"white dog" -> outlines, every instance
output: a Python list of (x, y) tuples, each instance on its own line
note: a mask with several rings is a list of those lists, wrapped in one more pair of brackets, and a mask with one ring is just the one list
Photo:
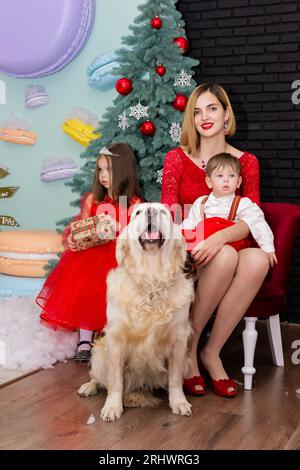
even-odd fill
[(168, 389), (170, 407), (174, 413), (187, 416), (191, 414), (191, 406), (187, 401), (182, 388), (182, 383), (187, 362), (186, 354), (188, 337), (192, 334), (189, 319), (189, 308), (193, 299), (194, 291), (192, 279), (187, 279), (183, 272), (186, 255), (185, 243), (178, 226), (173, 223), (170, 213), (161, 203), (144, 203), (137, 206), (133, 211), (129, 225), (125, 228), (118, 239), (116, 253), (118, 268), (110, 272), (107, 279), (108, 291), (107, 323), (104, 336), (97, 340), (92, 351), (90, 382), (82, 385), (78, 391), (81, 396), (95, 395), (99, 388), (107, 388), (108, 394), (100, 415), (104, 421), (112, 421), (121, 417), (123, 406), (154, 406), (160, 401), (151, 394), (152, 389), (161, 388)]

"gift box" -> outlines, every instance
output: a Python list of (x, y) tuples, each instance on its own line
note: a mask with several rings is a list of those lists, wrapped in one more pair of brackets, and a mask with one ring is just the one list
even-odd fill
[(100, 214), (95, 216), (73, 222), (71, 224), (71, 232), (73, 239), (76, 244), (77, 250), (81, 251), (91, 247), (106, 243), (116, 238), (116, 234), (119, 227), (112, 217), (106, 214)]

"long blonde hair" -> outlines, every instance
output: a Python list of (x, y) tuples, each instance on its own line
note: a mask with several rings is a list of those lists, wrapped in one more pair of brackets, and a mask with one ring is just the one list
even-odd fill
[(194, 112), (197, 100), (199, 96), (207, 91), (209, 91), (218, 98), (224, 110), (228, 110), (229, 116), (227, 131), (227, 136), (230, 137), (234, 135), (236, 131), (236, 122), (234, 114), (228, 95), (222, 86), (216, 83), (211, 84), (207, 83), (197, 86), (190, 96), (185, 110), (182, 128), (182, 133), (181, 144), (185, 152), (195, 157), (197, 156), (197, 150), (200, 145), (200, 135), (195, 126), (194, 119)]

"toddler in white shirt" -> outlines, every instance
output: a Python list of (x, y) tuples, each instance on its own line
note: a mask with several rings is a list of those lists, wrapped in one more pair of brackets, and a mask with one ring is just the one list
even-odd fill
[[(207, 186), (213, 190), (209, 195), (202, 196), (197, 199), (192, 206), (189, 213), (188, 218), (184, 220), (180, 227), (184, 230), (194, 230), (204, 219), (217, 218), (227, 219), (232, 216), (231, 220), (235, 222), (242, 220), (247, 224), (253, 237), (256, 241), (261, 249), (268, 254), (270, 266), (273, 267), (277, 260), (274, 247), (274, 239), (273, 234), (269, 226), (265, 220), (264, 215), (261, 209), (247, 197), (236, 198), (235, 193), (236, 189), (240, 187), (242, 180), (240, 173), (240, 164), (239, 159), (228, 153), (222, 153), (211, 157), (206, 166), (206, 180)], [(220, 230), (220, 228), (216, 228), (215, 231)], [(215, 219), (217, 224), (219, 219)]]

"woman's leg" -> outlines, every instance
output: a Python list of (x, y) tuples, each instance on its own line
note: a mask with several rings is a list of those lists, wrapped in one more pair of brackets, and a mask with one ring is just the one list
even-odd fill
[(238, 254), (231, 246), (225, 245), (215, 257), (201, 270), (196, 291), (194, 303), (192, 307), (191, 315), (192, 325), (194, 333), (189, 352), (190, 363), (187, 377), (200, 376), (199, 372), (197, 356), (197, 349), (200, 336), (205, 326), (231, 284), (233, 278), (235, 273), (238, 261)]
[(221, 379), (228, 378), (219, 356), (221, 349), (248, 308), (258, 291), (269, 269), (269, 262), (266, 253), (260, 249), (254, 248), (240, 250), (236, 274), (233, 279), (229, 288), (220, 303), (217, 311), (216, 318), (210, 336), (206, 345), (201, 353), (201, 359), (209, 371), (213, 379), (217, 380)]

